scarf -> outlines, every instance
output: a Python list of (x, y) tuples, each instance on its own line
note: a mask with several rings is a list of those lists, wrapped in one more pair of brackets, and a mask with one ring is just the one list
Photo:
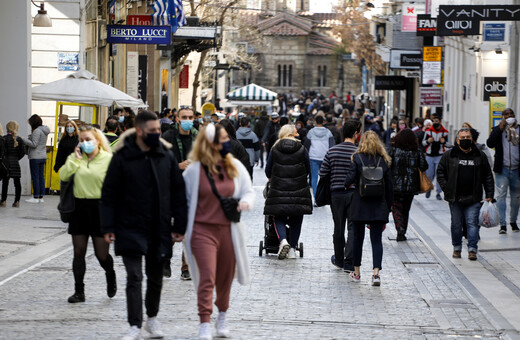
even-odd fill
[(506, 140), (516, 146), (519, 144), (520, 137), (516, 130), (517, 126), (518, 126), (516, 122), (514, 124), (508, 125), (506, 127)]

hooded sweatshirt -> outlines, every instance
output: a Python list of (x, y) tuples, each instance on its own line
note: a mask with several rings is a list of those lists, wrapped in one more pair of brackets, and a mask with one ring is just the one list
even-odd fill
[(324, 158), (327, 152), (331, 147), (335, 145), (333, 136), (329, 129), (322, 126), (318, 127), (318, 126), (310, 130), (307, 135), (305, 144), (309, 151), (309, 156), (311, 160), (323, 161)]
[(47, 136), (50, 132), (49, 127), (45, 126), (40, 126), (34, 130), (27, 138), (22, 138), (25, 145), (29, 147), (28, 156), (29, 159), (47, 159), (46, 148)]
[(254, 163), (259, 161), (260, 157), (260, 145), (259, 140), (256, 134), (248, 127), (240, 127), (236, 132), (236, 137), (238, 141), (242, 144), (246, 151), (249, 155), (251, 166), (254, 166)]

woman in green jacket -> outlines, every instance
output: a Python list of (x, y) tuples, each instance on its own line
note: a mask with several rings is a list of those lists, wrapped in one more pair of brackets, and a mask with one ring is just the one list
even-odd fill
[(115, 296), (117, 288), (113, 260), (109, 252), (109, 244), (105, 242), (100, 229), (99, 204), (103, 184), (110, 161), (112, 157), (112, 152), (106, 138), (102, 132), (90, 126), (84, 126), (80, 128), (79, 143), (60, 170), (60, 180), (65, 181), (73, 180), (73, 191), (75, 199), (75, 210), (70, 219), (68, 231), (72, 238), (74, 252), (73, 265), (73, 271), (75, 283), (75, 293), (67, 299), (69, 303), (85, 302), (83, 278), (86, 270), (85, 257), (87, 249), (89, 236), (91, 236), (96, 257), (105, 271), (107, 282), (107, 294), (110, 298)]

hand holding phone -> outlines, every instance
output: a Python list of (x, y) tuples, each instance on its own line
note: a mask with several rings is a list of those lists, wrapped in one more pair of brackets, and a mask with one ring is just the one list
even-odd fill
[(81, 160), (83, 156), (82, 151), (80, 147), (80, 144), (78, 144), (75, 149), (74, 151), (75, 155), (78, 160)]

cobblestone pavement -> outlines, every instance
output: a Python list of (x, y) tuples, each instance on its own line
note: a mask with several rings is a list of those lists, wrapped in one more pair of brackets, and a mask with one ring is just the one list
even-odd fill
[[(251, 265), (252, 283), (247, 286), (233, 285), (229, 313), (233, 339), (472, 339), (478, 338), (487, 339), (515, 338), (520, 335), (516, 331), (497, 329), (489, 319), (485, 306), (477, 303), (438, 259), (428, 246), (411, 229), (408, 242), (395, 243), (395, 231), (391, 222), (383, 235), (384, 256), (381, 287), (370, 286), (371, 266), (371, 252), (369, 240), (365, 241), (361, 283), (350, 282), (347, 275), (331, 266), (333, 224), (329, 207), (316, 208), (313, 215), (305, 217), (300, 241), (304, 243), (304, 258), (280, 261), (273, 255), (258, 257), (259, 243), (263, 238), (263, 204), (262, 191), (265, 178), (260, 169), (255, 169), (255, 189), (257, 193), (257, 204), (254, 211), (242, 215), (248, 230), (248, 246)], [(69, 245), (54, 254), (40, 259), (41, 263), (19, 269), (17, 277), (0, 278), (0, 339), (116, 339), (126, 331), (125, 271), (120, 258), (115, 258), (119, 290), (113, 299), (106, 298), (105, 289), (105, 276), (90, 248), (88, 254), (86, 280), (86, 303), (70, 305), (66, 298), (73, 293), (72, 251)], [(180, 247), (176, 244), (172, 261), (173, 277), (165, 280), (159, 317), (168, 339), (197, 339), (198, 327), (196, 296), (191, 281), (180, 281)], [(27, 204), (22, 206), (17, 216), (10, 218), (10, 225), (20, 222), (18, 230), (28, 241), (37, 232), (46, 231), (50, 235), (43, 235), (38, 239), (63, 236), (66, 226), (57, 220), (56, 198), (48, 198), (43, 220), (23, 218), (32, 215)], [(10, 259), (15, 260), (21, 247), (32, 246), (18, 241), (4, 242), (8, 237), (3, 233), (0, 242), (0, 260)], [(490, 256), (486, 261), (495, 261)]]

